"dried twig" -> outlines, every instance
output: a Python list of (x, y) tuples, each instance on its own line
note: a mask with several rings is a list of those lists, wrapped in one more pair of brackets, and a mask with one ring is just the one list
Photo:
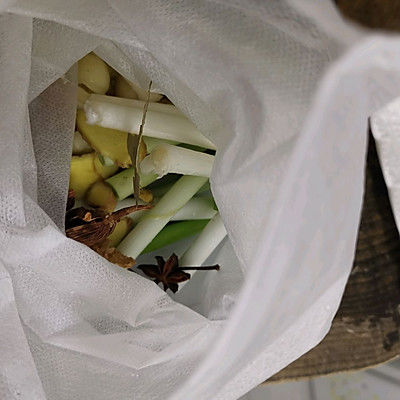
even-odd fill
[(143, 132), (146, 116), (150, 99), (150, 93), (152, 81), (150, 81), (148, 89), (146, 102), (143, 109), (142, 121), (140, 126), (138, 135), (128, 134), (127, 144), (128, 152), (131, 158), (134, 170), (133, 185), (134, 193), (134, 197), (136, 201), (136, 204), (138, 204), (140, 191), (140, 180), (139, 171), (140, 153), (139, 149), (140, 149)]

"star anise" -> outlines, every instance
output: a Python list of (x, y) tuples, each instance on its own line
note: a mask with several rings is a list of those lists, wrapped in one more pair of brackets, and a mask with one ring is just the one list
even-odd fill
[(183, 267), (179, 267), (179, 263), (177, 255), (173, 253), (166, 262), (162, 256), (155, 256), (157, 264), (142, 264), (136, 267), (143, 271), (147, 276), (153, 279), (156, 284), (161, 282), (165, 291), (169, 288), (173, 293), (177, 292), (179, 283), (189, 280), (191, 276), (189, 273), (185, 272), (185, 270), (218, 270), (221, 268), (218, 264), (211, 266), (196, 267), (192, 266)]

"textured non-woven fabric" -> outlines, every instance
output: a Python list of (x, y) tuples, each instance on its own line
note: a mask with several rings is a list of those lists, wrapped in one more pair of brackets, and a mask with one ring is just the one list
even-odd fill
[[(104, 1), (76, 0), (9, 0), (0, 5), (0, 289), (0, 343), (0, 399), (82, 399), (236, 399), (316, 345), (327, 332), (339, 304), (352, 263), (362, 198), (368, 115), (396, 96), (400, 81), (400, 38), (368, 35), (343, 22), (330, 1), (292, 0), (251, 1), (195, 0)], [(144, 87), (151, 78), (155, 87), (170, 98), (218, 148), (211, 180), (213, 194), (230, 236), (209, 259), (222, 264), (222, 271), (194, 277), (174, 299), (148, 280), (110, 264), (85, 246), (64, 237), (63, 212), (67, 194), (75, 102), (75, 62), (93, 50), (124, 76)]]
[(400, 142), (400, 98), (397, 98), (375, 113), (371, 119), (371, 129), (376, 141), (385, 180), (388, 189), (393, 211), (397, 226), (400, 227), (400, 175), (398, 151)]

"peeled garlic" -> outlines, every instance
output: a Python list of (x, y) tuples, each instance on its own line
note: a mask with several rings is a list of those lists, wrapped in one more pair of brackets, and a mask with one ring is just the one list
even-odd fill
[(90, 95), (90, 93), (88, 92), (83, 88), (79, 86), (78, 85), (77, 92), (77, 108), (79, 109), (83, 109), (83, 105)]
[(138, 95), (132, 87), (122, 76), (118, 76), (116, 79), (115, 84), (115, 96), (130, 99), (138, 99)]
[(162, 144), (154, 148), (152, 152), (141, 161), (140, 166), (140, 172), (146, 175), (151, 174), (155, 174), (161, 177), (169, 173), (173, 173), (187, 175), (209, 177), (212, 170), (214, 160), (214, 156), (204, 153), (168, 144)]

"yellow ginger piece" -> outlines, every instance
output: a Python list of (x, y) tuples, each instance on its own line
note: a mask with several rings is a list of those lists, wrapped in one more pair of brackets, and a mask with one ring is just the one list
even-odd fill
[(131, 219), (128, 217), (126, 217), (120, 220), (115, 227), (114, 231), (108, 236), (108, 243), (110, 247), (117, 247), (122, 240), (127, 234), (131, 229), (133, 224)]
[[(109, 158), (115, 162), (119, 167), (126, 168), (132, 165), (132, 164), (127, 147), (127, 138), (129, 133), (117, 130), (105, 128), (95, 125), (90, 125), (86, 123), (86, 117), (83, 110), (78, 110), (76, 121), (78, 129), (82, 136), (90, 145), (94, 149), (103, 156)], [(144, 142), (142, 139), (140, 150), (140, 161), (146, 156), (146, 147)]]

